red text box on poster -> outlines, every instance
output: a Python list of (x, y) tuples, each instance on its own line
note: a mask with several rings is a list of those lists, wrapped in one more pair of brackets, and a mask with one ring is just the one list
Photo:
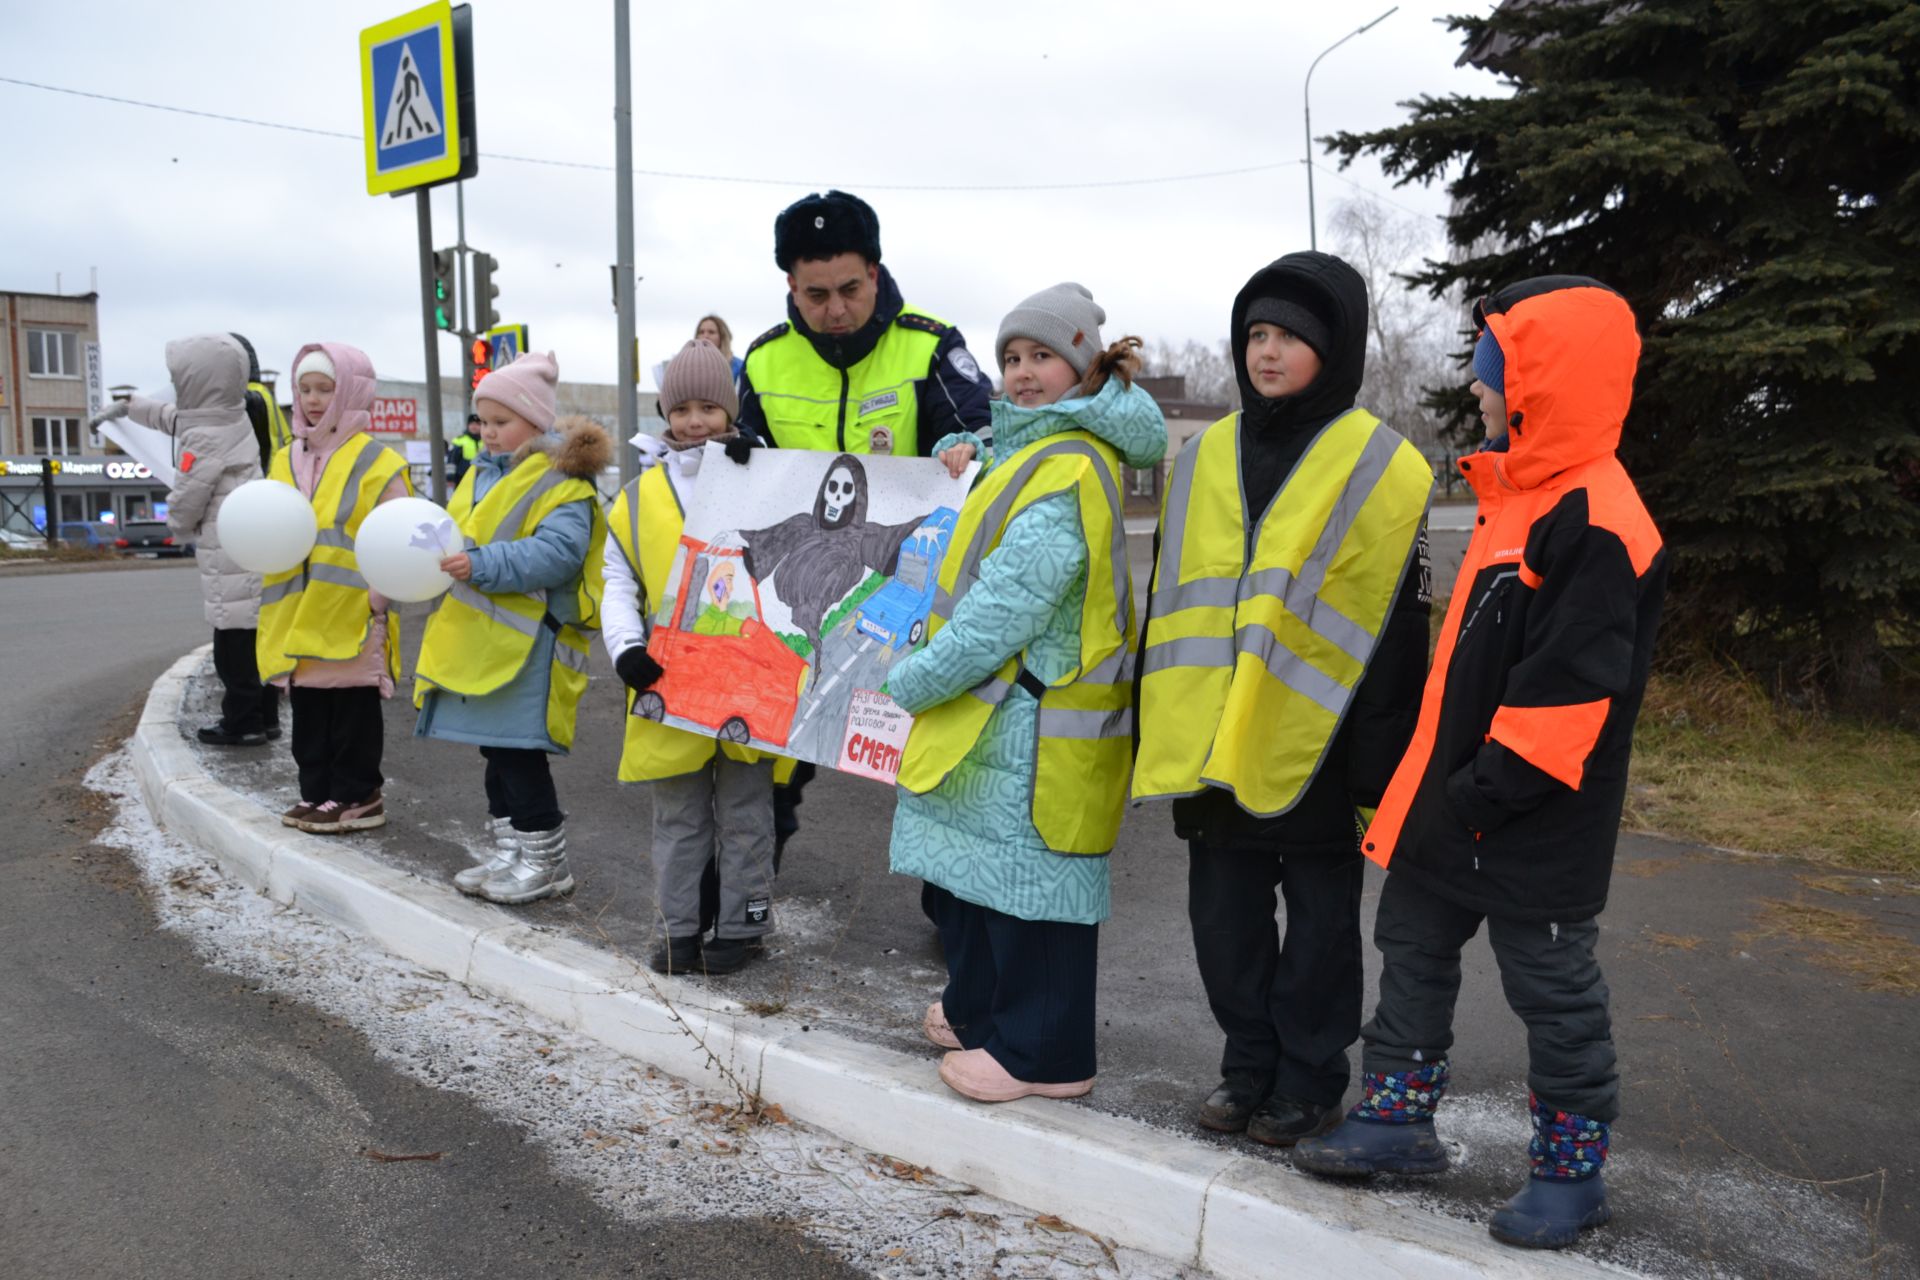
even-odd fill
[(841, 771), (888, 783), (895, 782), (913, 718), (889, 697), (876, 691), (856, 689), (852, 696), (837, 767)]
[(405, 397), (381, 397), (374, 400), (371, 414), (370, 431), (376, 434), (413, 435), (417, 433), (418, 411), (417, 399)]

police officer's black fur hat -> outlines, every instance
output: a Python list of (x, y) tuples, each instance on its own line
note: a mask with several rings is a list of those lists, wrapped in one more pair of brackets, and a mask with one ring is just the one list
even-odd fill
[(814, 193), (793, 203), (777, 216), (775, 230), (775, 258), (782, 271), (791, 273), (795, 261), (829, 259), (845, 252), (857, 252), (871, 264), (877, 264), (881, 258), (878, 218), (870, 206), (858, 197), (835, 189), (824, 194)]

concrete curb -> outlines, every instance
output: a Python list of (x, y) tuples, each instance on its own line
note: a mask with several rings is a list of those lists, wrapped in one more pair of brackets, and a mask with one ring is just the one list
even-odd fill
[(534, 1010), (637, 1060), (697, 1082), (720, 1065), (792, 1116), (858, 1145), (912, 1162), (1134, 1247), (1236, 1280), (1287, 1273), (1360, 1277), (1619, 1277), (1633, 1273), (1574, 1257), (1511, 1251), (1490, 1240), (1483, 1228), (1397, 1202), (1395, 1197), (1322, 1183), (1266, 1159), (1236, 1154), (1083, 1108), (1033, 1100), (988, 1107), (965, 1101), (939, 1085), (932, 1055), (912, 1056), (749, 1013), (695, 981), (661, 978), (602, 950), (515, 922), (512, 912), (463, 897), (448, 886), (385, 866), (344, 844), (288, 829), (262, 806), (208, 777), (175, 722), (188, 681), (209, 650), (205, 646), (180, 659), (154, 685), (130, 743), (131, 760), (145, 804), (161, 827), (212, 856), (225, 874), (279, 901), (371, 939), (396, 956)]

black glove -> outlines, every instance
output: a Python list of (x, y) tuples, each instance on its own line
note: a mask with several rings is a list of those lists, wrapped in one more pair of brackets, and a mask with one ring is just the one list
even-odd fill
[(723, 449), (730, 461), (740, 465), (747, 465), (755, 443), (754, 437), (743, 430), (732, 438), (724, 442)]
[(636, 645), (622, 652), (615, 660), (616, 672), (625, 683), (637, 692), (644, 691), (656, 682), (664, 673), (663, 668), (652, 659), (644, 645)]

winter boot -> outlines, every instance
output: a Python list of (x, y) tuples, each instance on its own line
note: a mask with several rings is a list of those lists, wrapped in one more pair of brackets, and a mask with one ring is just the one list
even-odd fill
[(1291, 1147), (1306, 1138), (1325, 1134), (1342, 1122), (1337, 1104), (1323, 1106), (1276, 1092), (1263, 1101), (1251, 1114), (1245, 1131), (1248, 1138), (1268, 1146)]
[(713, 941), (705, 943), (702, 950), (701, 971), (711, 976), (732, 974), (765, 954), (765, 945), (759, 937), (726, 939), (716, 937)]
[(698, 935), (676, 938), (669, 936), (661, 939), (649, 958), (649, 965), (654, 971), (664, 974), (678, 974), (683, 975), (700, 972), (702, 959), (702, 942)]
[(566, 853), (565, 827), (563, 823), (547, 832), (518, 832), (519, 859), (493, 874), (479, 887), (479, 896), (502, 905), (520, 905), (570, 892), (574, 885)]
[(1610, 1133), (1608, 1123), (1545, 1107), (1530, 1095), (1529, 1106), (1534, 1133), (1529, 1146), (1530, 1176), (1525, 1186), (1491, 1217), (1489, 1232), (1504, 1243), (1527, 1248), (1560, 1249), (1574, 1244), (1582, 1230), (1604, 1225), (1612, 1216), (1601, 1171), (1609, 1151)]
[(1272, 1089), (1270, 1076), (1241, 1072), (1225, 1074), (1218, 1086), (1201, 1104), (1196, 1119), (1202, 1127), (1221, 1133), (1237, 1133), (1245, 1131), (1253, 1114)]
[(265, 730), (241, 731), (229, 728), (223, 721), (198, 728), (196, 738), (203, 744), (221, 746), (247, 746), (264, 745), (269, 739)]
[(1442, 1060), (1406, 1073), (1363, 1073), (1361, 1099), (1351, 1109), (1345, 1121), (1324, 1136), (1304, 1138), (1293, 1148), (1295, 1166), (1323, 1176), (1352, 1178), (1381, 1173), (1411, 1175), (1443, 1172), (1448, 1166), (1448, 1155), (1435, 1134), (1432, 1117), (1446, 1089), (1448, 1073), (1446, 1061)]
[(474, 866), (459, 872), (453, 877), (453, 883), (460, 892), (470, 895), (478, 895), (483, 884), (496, 873), (505, 869), (519, 860), (519, 842), (508, 817), (490, 817), (486, 823), (492, 849), (488, 858)]

